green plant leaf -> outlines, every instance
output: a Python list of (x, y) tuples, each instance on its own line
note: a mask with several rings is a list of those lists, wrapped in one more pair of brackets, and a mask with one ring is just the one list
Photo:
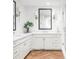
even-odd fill
[(33, 26), (33, 23), (29, 21), (28, 21), (24, 24), (24, 28), (28, 28)]

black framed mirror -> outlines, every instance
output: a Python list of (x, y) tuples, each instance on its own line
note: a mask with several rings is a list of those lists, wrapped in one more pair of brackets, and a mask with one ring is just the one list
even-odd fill
[(16, 3), (17, 2), (13, 1), (13, 31), (17, 30), (16, 29)]
[(39, 8), (38, 11), (38, 18), (39, 16), (38, 20), (38, 24), (39, 30), (52, 30), (52, 9), (50, 8)]

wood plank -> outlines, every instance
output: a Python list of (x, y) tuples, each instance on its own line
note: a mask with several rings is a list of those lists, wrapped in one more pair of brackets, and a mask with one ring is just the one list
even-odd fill
[(27, 55), (28, 56), (23, 59), (64, 59), (64, 57), (62, 51), (58, 50), (59, 51), (55, 50), (57, 51), (53, 50), (34, 50), (32, 51)]

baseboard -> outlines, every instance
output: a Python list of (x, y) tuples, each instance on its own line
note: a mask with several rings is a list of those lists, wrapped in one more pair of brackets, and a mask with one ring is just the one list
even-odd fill
[(60, 49), (34, 49), (31, 51), (63, 51)]
[(29, 53), (23, 58), (26, 59), (29, 54), (32, 52), (30, 50)]

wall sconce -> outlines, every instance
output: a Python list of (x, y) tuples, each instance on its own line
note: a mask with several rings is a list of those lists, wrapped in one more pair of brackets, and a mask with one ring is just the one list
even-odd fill
[(37, 21), (38, 17), (38, 11), (36, 10), (34, 10), (34, 17)]
[(37, 16), (36, 14), (35, 17), (36, 21), (38, 17)]
[(64, 15), (64, 11), (62, 11), (62, 15)]
[(16, 17), (20, 16), (20, 12), (17, 12), (16, 15)]
[(55, 15), (53, 15), (53, 19), (55, 20)]

